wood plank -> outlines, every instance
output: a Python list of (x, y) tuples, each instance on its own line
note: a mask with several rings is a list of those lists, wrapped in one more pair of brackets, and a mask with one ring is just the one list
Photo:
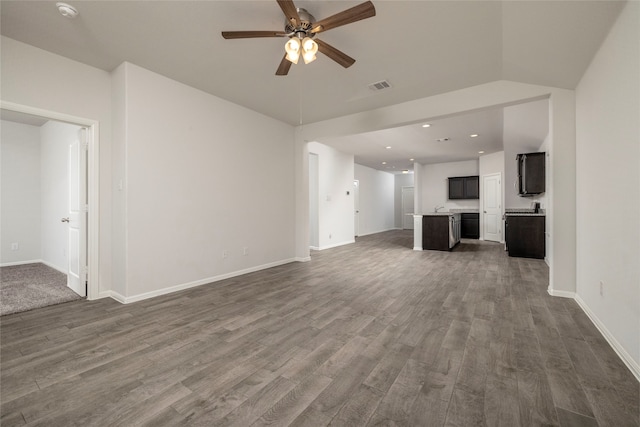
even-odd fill
[(494, 373), (490, 373), (487, 377), (486, 382), (486, 388), (484, 394), (484, 415), (487, 425), (494, 426), (515, 427), (523, 425), (521, 421), (518, 406), (518, 382), (514, 379), (500, 376)]

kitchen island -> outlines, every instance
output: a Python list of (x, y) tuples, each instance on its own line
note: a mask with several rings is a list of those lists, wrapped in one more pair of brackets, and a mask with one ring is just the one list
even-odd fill
[(423, 214), (414, 214), (414, 250), (442, 250), (446, 251), (450, 250), (460, 242), (461, 214), (452, 212), (435, 212)]

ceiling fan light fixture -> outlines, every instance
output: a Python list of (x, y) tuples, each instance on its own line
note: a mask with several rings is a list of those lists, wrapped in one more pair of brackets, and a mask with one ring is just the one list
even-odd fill
[(305, 64), (308, 64), (316, 59), (316, 54), (318, 50), (318, 46), (316, 42), (309, 37), (305, 37), (302, 41), (302, 54)]
[(287, 54), (286, 59), (295, 64), (298, 62), (300, 54), (301, 43), (299, 39), (292, 37), (286, 42), (285, 46), (285, 50)]

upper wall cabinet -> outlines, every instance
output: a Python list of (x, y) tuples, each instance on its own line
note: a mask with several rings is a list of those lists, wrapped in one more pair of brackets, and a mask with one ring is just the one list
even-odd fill
[(523, 197), (531, 196), (545, 192), (545, 152), (530, 153), (518, 154), (516, 158), (517, 162), (518, 179), (517, 180), (518, 194)]
[(465, 177), (452, 177), (448, 178), (449, 190), (449, 199), (479, 199), (479, 176), (467, 176)]

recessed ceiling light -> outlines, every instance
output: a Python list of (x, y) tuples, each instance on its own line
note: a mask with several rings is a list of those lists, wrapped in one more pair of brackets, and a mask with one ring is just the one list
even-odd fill
[(480, 136), (477, 134), (471, 134), (470, 137), (473, 138)]
[(79, 14), (77, 10), (72, 6), (68, 4), (60, 2), (56, 3), (56, 5), (60, 14), (65, 17), (70, 18), (74, 18)]
[(486, 151), (480, 151), (477, 153), (482, 154), (486, 153), (484, 152)]
[(402, 171), (403, 174), (408, 174), (409, 172), (409, 171), (405, 169), (405, 170)]
[(390, 146), (386, 146), (386, 149), (390, 149), (393, 147)]
[(408, 160), (412, 162), (416, 159), (411, 158), (411, 159)]
[(388, 162), (384, 161), (383, 160), (382, 165), (386, 165), (387, 163)]
[(423, 128), (427, 128), (431, 126), (430, 124), (423, 124), (422, 126)]

